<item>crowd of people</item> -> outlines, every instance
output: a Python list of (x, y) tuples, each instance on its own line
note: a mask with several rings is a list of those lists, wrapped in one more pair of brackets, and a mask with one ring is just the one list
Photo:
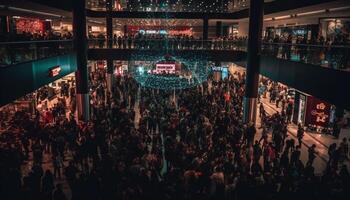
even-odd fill
[(18, 63), (23, 62), (40, 59), (65, 54), (71, 52), (73, 48), (73, 43), (71, 42), (72, 36), (71, 32), (63, 33), (54, 33), (51, 31), (47, 31), (42, 33), (36, 33), (24, 32), (20, 34), (14, 34), (12, 33), (4, 35), (0, 35), (0, 43), (2, 43), (0, 46), (0, 67)]
[(263, 41), (263, 47), (262, 49), (263, 53), (284, 59), (300, 61), (314, 64), (326, 66), (331, 68), (340, 69), (350, 69), (350, 42), (347, 38), (342, 36), (338, 36), (333, 39), (328, 38), (326, 39), (322, 36), (316, 38), (308, 39), (305, 37), (293, 37), (292, 35), (284, 36), (285, 37), (276, 35), (275, 37), (271, 38), (266, 37)]
[[(91, 100), (91, 119), (88, 123), (78, 122), (72, 117), (65, 117), (48, 124), (40, 124), (40, 118), (31, 119), (27, 113), (22, 113), (15, 118), (12, 124), (20, 130), (16, 134), (8, 132), (1, 135), (0, 148), (0, 191), (2, 199), (33, 199), (58, 200), (73, 199), (97, 200), (102, 199), (184, 199), (188, 200), (201, 199), (290, 199), (300, 198), (311, 199), (345, 199), (349, 194), (350, 178), (348, 170), (341, 159), (340, 152), (346, 151), (347, 143), (330, 147), (327, 167), (321, 175), (315, 174), (314, 161), (318, 155), (313, 144), (309, 149), (301, 144), (302, 136), (298, 144), (287, 135), (288, 118), (285, 112), (268, 115), (264, 110), (264, 106), (260, 105), (261, 127), (242, 122), (242, 109), (245, 80), (243, 75), (238, 73), (228, 79), (216, 82), (211, 79), (200, 86), (175, 92), (141, 87), (129, 74), (115, 80), (112, 94), (106, 90), (105, 71), (98, 70), (90, 74)], [(301, 154), (307, 154), (308, 160), (301, 160)]]
[[(262, 52), (265, 54), (274, 56), (279, 58), (304, 62), (310, 63), (342, 70), (347, 70), (350, 66), (349, 62), (350, 58), (349, 41), (343, 37), (336, 37), (330, 41), (329, 37), (327, 40), (321, 36), (316, 39), (309, 40), (305, 37), (294, 37), (290, 35), (286, 37), (275, 36), (274, 38), (264, 38), (263, 41)], [(152, 49), (157, 50), (161, 49), (176, 50), (197, 50), (201, 49), (218, 50), (246, 50), (247, 42), (247, 38), (234, 36), (210, 38), (211, 39), (205, 40), (193, 36), (183, 35), (173, 36), (169, 37), (165, 35), (153, 34), (140, 34), (119, 36), (115, 35), (110, 40), (111, 48), (126, 49)], [(92, 48), (107, 48), (109, 42), (102, 33), (96, 36), (90, 35), (89, 37), (90, 41), (89, 46)]]
[[(235, 36), (210, 38), (210, 39), (205, 40), (202, 38), (186, 35), (181, 35), (169, 36), (157, 34), (142, 34), (138, 33), (140, 34), (120, 36), (115, 35), (111, 38), (112, 42), (112, 48), (127, 49), (159, 49), (180, 50), (184, 50), (188, 49), (193, 50), (205, 49), (218, 50), (229, 50), (241, 48), (245, 48), (246, 41), (246, 37), (239, 37)], [(106, 48), (108, 42), (106, 38), (103, 34), (100, 34), (96, 36), (91, 35), (89, 36), (90, 42), (90, 46), (93, 48)]]
[[(264, 54), (273, 56), (284, 59), (304, 62), (347, 71), (350, 67), (350, 53), (349, 42), (347, 38), (339, 36), (333, 39), (321, 37), (313, 38), (309, 40), (305, 37), (283, 36), (276, 35), (275, 37), (267, 37), (263, 39), (262, 51)], [(185, 35), (178, 35), (170, 36), (158, 34), (144, 34), (138, 33), (134, 35), (127, 34), (123, 36), (112, 35), (114, 37), (107, 39), (102, 33), (97, 35), (89, 34), (89, 48), (110, 48), (127, 49), (178, 50), (200, 50), (204, 49), (213, 50), (246, 50), (247, 44), (247, 37), (229, 36), (212, 38), (205, 40), (202, 38)], [(71, 32), (63, 33), (54, 33), (50, 30), (42, 33), (32, 33), (24, 32), (21, 34), (9, 34), (1, 37), (0, 42), (9, 41), (29, 41), (52, 40), (69, 40), (73, 38)], [(34, 51), (22, 47), (13, 52), (5, 48), (0, 50), (4, 56), (0, 57), (0, 63), (16, 63), (16, 57), (32, 56)], [(56, 47), (60, 44), (41, 44), (39, 47)], [(26, 60), (26, 58), (18, 58), (18, 60)], [(19, 56), (13, 55), (15, 51)], [(53, 51), (44, 51), (47, 52), (55, 52), (53, 48)], [(17, 46), (12, 46), (14, 50)], [(24, 54), (23, 49), (27, 51)], [(42, 55), (42, 53), (34, 55)], [(47, 57), (45, 54), (43, 57)]]
[(71, 32), (66, 32), (62, 33), (50, 31), (48, 30), (49, 31), (41, 32), (28, 32), (16, 33), (12, 33), (2, 34), (0, 38), (0, 42), (9, 42), (28, 41), (34, 41), (53, 40), (69, 40), (73, 39), (73, 36)]

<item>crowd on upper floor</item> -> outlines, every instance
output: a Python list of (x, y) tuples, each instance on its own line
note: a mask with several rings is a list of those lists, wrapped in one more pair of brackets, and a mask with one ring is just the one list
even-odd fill
[(2, 35), (1, 34), (0, 41), (1, 42), (9, 42), (28, 41), (33, 41), (52, 40), (68, 40), (73, 39), (73, 36), (71, 32), (59, 33), (60, 32), (46, 31), (44, 32), (39, 32), (33, 33), (29, 32), (15, 33), (10, 33)]

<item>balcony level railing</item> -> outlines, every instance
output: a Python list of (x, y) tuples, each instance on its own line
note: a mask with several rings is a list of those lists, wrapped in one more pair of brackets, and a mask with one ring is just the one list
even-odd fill
[[(284, 59), (297, 62), (307, 63), (339, 70), (346, 70), (350, 71), (350, 45), (319, 45), (303, 44), (281, 43), (262, 43), (262, 55), (273, 56), (280, 59)], [(137, 39), (125, 38), (123, 39), (116, 39), (109, 42), (105, 39), (95, 39), (89, 40), (89, 48), (92, 49), (124, 49), (168, 51), (169, 52), (177, 50), (220, 50), (224, 51), (231, 50), (247, 51), (247, 45), (245, 40), (208, 40), (164, 39)]]
[(46, 58), (54, 56), (63, 55), (69, 53), (73, 51), (73, 44), (72, 40), (48, 40), (44, 41), (31, 41), (9, 42), (0, 42), (0, 66), (5, 66), (36, 60)]

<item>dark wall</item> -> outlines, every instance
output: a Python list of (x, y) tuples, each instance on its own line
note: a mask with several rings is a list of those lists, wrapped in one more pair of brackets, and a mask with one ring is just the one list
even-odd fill
[[(34, 91), (39, 88), (65, 76), (75, 71), (76, 71), (76, 54), (71, 54), (69, 55), (59, 56), (36, 61), (32, 62), (23, 63), (15, 65), (0, 68), (0, 107), (15, 100), (29, 93)], [(49, 69), (56, 66), (60, 66), (61, 70), (60, 74), (54, 77), (49, 77)]]

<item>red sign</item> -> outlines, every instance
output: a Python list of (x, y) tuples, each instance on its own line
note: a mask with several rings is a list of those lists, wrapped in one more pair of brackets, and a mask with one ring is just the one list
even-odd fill
[(49, 69), (49, 77), (54, 77), (59, 75), (61, 71), (62, 70), (60, 66), (56, 66), (54, 67)]
[(328, 102), (323, 101), (311, 96), (308, 96), (307, 99), (307, 105), (306, 112), (305, 125), (314, 125), (318, 126), (325, 127), (328, 125), (330, 118), (330, 116), (331, 104), (327, 103)]
[(36, 33), (43, 33), (45, 30), (44, 26), (44, 22), (43, 21), (39, 19), (24, 18), (20, 18), (15, 20), (16, 28), (17, 33), (18, 33), (22, 34), (23, 32)]

